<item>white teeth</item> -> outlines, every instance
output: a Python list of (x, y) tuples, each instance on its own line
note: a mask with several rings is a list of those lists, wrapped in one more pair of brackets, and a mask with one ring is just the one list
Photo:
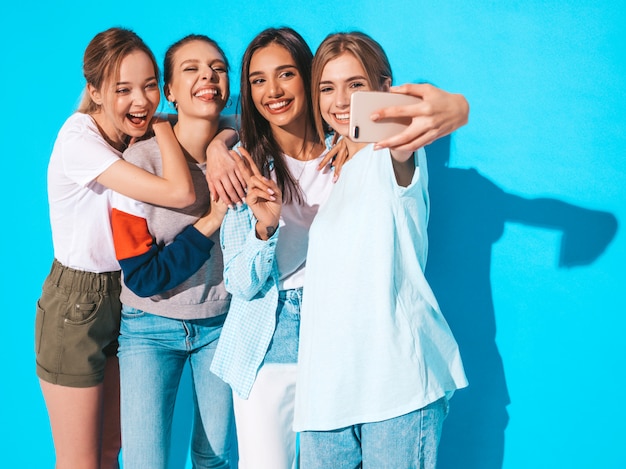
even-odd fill
[(208, 95), (208, 94), (217, 95), (218, 93), (216, 89), (203, 89), (194, 94), (194, 96), (198, 97)]
[(129, 113), (130, 116), (137, 118), (145, 118), (147, 115), (147, 113)]
[(347, 114), (335, 114), (335, 117), (339, 120), (348, 120), (349, 118), (349, 113), (345, 113)]
[(283, 108), (289, 104), (289, 101), (280, 101), (282, 102), (268, 104), (268, 107), (273, 110), (277, 110)]

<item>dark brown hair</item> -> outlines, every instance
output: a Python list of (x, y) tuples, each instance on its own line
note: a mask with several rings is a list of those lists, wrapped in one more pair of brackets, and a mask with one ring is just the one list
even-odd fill
[(283, 193), (283, 201), (288, 202), (295, 201), (302, 202), (302, 196), (297, 182), (290, 173), (284, 161), (283, 152), (273, 136), (269, 122), (258, 112), (252, 98), (251, 87), (249, 79), (250, 65), (253, 54), (258, 50), (267, 47), (272, 44), (276, 44), (286, 49), (290, 54), (303, 81), (306, 99), (306, 113), (307, 131), (314, 133), (313, 121), (313, 108), (310, 94), (311, 80), (311, 64), (313, 55), (308, 45), (301, 35), (291, 28), (287, 27), (265, 29), (254, 38), (248, 46), (243, 56), (240, 84), (241, 124), (241, 145), (248, 150), (264, 176), (269, 177), (270, 169), (270, 161), (273, 161), (273, 167), (278, 185)]

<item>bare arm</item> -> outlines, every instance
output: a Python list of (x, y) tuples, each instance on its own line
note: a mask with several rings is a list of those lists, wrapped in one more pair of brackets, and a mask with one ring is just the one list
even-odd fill
[(433, 142), (439, 138), (449, 134), (467, 123), (469, 114), (469, 104), (463, 95), (450, 93), (428, 84), (407, 84), (390, 88), (390, 92), (408, 94), (421, 98), (421, 103), (407, 106), (399, 106), (382, 109), (371, 116), (374, 121), (390, 117), (412, 117), (412, 122), (407, 129), (395, 136), (377, 143), (376, 148), (387, 147), (397, 150), (406, 151), (414, 151)]
[(396, 179), (399, 186), (406, 187), (411, 183), (415, 170), (415, 156), (414, 152), (408, 151), (391, 150), (391, 155), (393, 168)]
[(113, 164), (97, 177), (97, 182), (117, 192), (137, 200), (157, 205), (178, 208), (186, 207), (195, 201), (195, 194), (189, 169), (183, 153), (169, 122), (161, 120), (152, 124), (162, 155), (163, 176), (158, 176), (148, 172), (126, 161), (121, 160)]

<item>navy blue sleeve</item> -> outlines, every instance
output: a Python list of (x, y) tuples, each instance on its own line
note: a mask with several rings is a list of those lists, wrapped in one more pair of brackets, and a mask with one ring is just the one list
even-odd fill
[(125, 285), (139, 297), (149, 297), (170, 290), (186, 280), (198, 270), (210, 257), (210, 252), (215, 243), (199, 232), (193, 225), (188, 225), (169, 245), (159, 246), (153, 243), (145, 253), (118, 261), (123, 272)]

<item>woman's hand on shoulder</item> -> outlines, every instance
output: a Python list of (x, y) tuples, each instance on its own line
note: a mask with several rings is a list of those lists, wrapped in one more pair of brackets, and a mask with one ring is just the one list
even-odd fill
[(324, 157), (318, 166), (317, 170), (323, 170), (329, 163), (334, 173), (333, 178), (333, 182), (337, 181), (340, 175), (343, 166), (350, 158), (349, 152), (346, 144), (345, 139), (341, 138), (339, 134), (335, 133), (333, 137), (331, 148)]
[(404, 131), (397, 135), (376, 143), (376, 148), (388, 147), (392, 149), (403, 151), (414, 151), (431, 143), (439, 138), (449, 134), (467, 123), (469, 114), (469, 104), (463, 95), (450, 93), (429, 84), (406, 84), (390, 88), (390, 92), (407, 94), (421, 98), (420, 102), (405, 106), (397, 106), (381, 109), (371, 117), (375, 121), (391, 117), (411, 117), (411, 123)]
[(241, 203), (245, 195), (245, 180), (239, 171), (237, 163), (230, 151), (225, 140), (218, 134), (211, 142), (206, 150), (207, 158), (206, 177), (210, 192), (216, 200), (222, 200), (229, 206)]

